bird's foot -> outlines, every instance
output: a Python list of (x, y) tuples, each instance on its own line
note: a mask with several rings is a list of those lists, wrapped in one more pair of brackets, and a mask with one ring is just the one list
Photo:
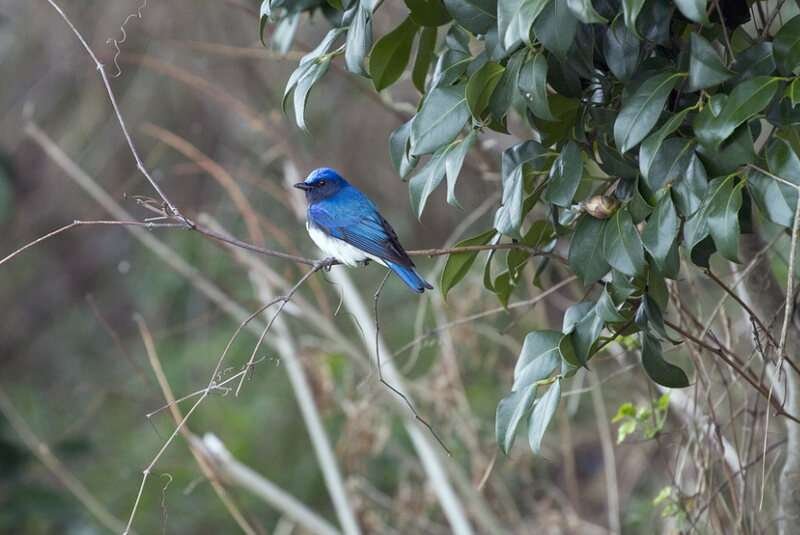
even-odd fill
[(318, 270), (323, 270), (326, 272), (330, 271), (331, 267), (339, 263), (337, 259), (333, 257), (328, 257), (317, 262), (314, 267)]

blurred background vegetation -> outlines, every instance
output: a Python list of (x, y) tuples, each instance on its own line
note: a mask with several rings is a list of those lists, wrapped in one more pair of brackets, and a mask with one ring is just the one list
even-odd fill
[[(300, 54), (319, 41), (327, 25), (303, 24), (293, 50), (284, 57), (258, 44), (256, 0), (149, 2), (140, 19), (130, 19), (116, 70), (111, 39), (121, 39), (120, 26), (140, 1), (63, 1), (64, 8), (109, 69), (115, 93), (146, 164), (174, 202), (193, 218), (207, 213), (231, 233), (258, 244), (306, 256), (317, 255), (296, 212), (303, 199), (287, 183), (320, 165), (335, 167), (376, 201), (409, 249), (439, 247), (489, 228), (498, 193), (497, 175), (473, 161), (462, 175), (459, 196), (463, 211), (446, 205), (439, 190), (419, 223), (409, 209), (407, 188), (390, 166), (386, 139), (401, 122), (396, 103), (417, 102), (410, 82), (394, 89), (389, 107), (358, 79), (334, 71), (311, 93), (308, 135), (280, 112), (282, 89)], [(101, 533), (107, 530), (33, 453), (7, 418), (12, 409), (99, 503), (124, 523), (134, 502), (143, 470), (175, 428), (167, 410), (146, 417), (165, 403), (133, 317), (139, 314), (151, 331), (166, 376), (177, 397), (202, 388), (238, 322), (123, 227), (78, 227), (27, 251), (1, 267), (0, 381), (6, 418), (0, 418), (0, 533)], [(415, 404), (453, 452), (452, 459), (436, 449), (471, 518), (513, 533), (606, 533), (609, 513), (618, 514), (623, 533), (641, 533), (668, 528), (679, 511), (662, 490), (673, 482), (668, 466), (689, 435), (680, 420), (665, 415), (655, 439), (637, 430), (620, 445), (612, 418), (622, 403), (646, 408), (660, 396), (637, 368), (635, 352), (602, 356), (572, 381), (538, 458), (521, 443), (506, 457), (498, 453), (494, 435), (494, 409), (511, 384), (511, 374), (525, 334), (535, 328), (559, 327), (564, 308), (581, 297), (581, 289), (566, 286), (534, 307), (518, 307), (445, 328), (446, 324), (500, 306), (482, 287), (479, 268), (444, 303), (436, 291), (417, 298), (391, 278), (382, 296), (382, 332), (392, 353), (417, 340), (393, 359), (407, 377)], [(135, 195), (153, 195), (133, 162), (94, 66), (48, 3), (0, 0), (0, 215), (2, 255), (74, 219), (109, 219), (109, 215), (25, 132), (31, 121), (117, 201), (138, 218), (150, 216), (134, 202)], [(370, 373), (291, 305), (287, 307), (287, 325), (342, 472), (350, 502), (365, 533), (446, 533), (451, 530), (403, 426), (408, 417)], [(193, 414), (189, 427), (196, 433), (214, 432), (234, 456), (336, 525), (334, 509), (280, 355), (269, 344), (239, 396), (214, 394)], [(140, 533), (233, 533), (238, 529), (179, 436), (165, 452), (145, 486), (134, 528)], [(245, 266), (229, 250), (186, 230), (156, 229), (149, 233), (250, 312), (263, 302)], [(318, 274), (300, 293), (367, 356), (360, 330), (328, 274)], [(231, 496), (258, 533), (289, 533), (292, 527), (283, 512), (231, 484)], [(368, 303), (384, 272), (372, 266), (348, 272)], [(247, 361), (257, 337), (246, 332), (233, 346), (226, 364), (236, 370)], [(262, 259), (282, 280), (296, 281), (303, 272), (289, 261)], [(418, 262), (427, 279), (436, 282), (441, 261), (421, 258)], [(542, 274), (545, 289), (567, 277), (556, 266)], [(531, 283), (515, 297), (533, 298), (542, 291)], [(488, 150), (504, 149), (510, 142), (499, 134)], [(374, 22), (383, 34), (392, 23), (380, 17)]]

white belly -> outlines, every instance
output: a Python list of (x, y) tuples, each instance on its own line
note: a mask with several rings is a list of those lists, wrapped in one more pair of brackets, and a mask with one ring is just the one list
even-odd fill
[(342, 263), (349, 266), (355, 266), (359, 263), (371, 259), (385, 266), (384, 261), (353, 246), (337, 238), (326, 235), (323, 231), (307, 222), (306, 226), (308, 233), (312, 240), (323, 253), (328, 257), (333, 257)]

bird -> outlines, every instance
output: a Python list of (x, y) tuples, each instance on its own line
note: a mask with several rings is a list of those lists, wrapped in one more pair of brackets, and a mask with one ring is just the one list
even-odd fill
[(400, 243), (397, 234), (370, 199), (333, 169), (324, 167), (312, 171), (303, 182), (297, 183), (293, 186), (304, 191), (308, 206), (306, 228), (311, 239), (325, 254), (348, 266), (355, 266), (372, 260), (387, 268), (396, 275), (413, 291), (420, 294), (433, 287), (418, 274), (411, 259)]

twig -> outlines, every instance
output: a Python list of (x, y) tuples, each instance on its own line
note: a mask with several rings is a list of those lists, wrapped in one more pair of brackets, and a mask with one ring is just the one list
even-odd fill
[(376, 365), (380, 382), (395, 394), (403, 399), (405, 403), (412, 412), (416, 420), (426, 427), (431, 434), (437, 441), (447, 454), (448, 456), (452, 457), (452, 453), (432, 427), (425, 419), (421, 417), (406, 395), (390, 384), (384, 379), (382, 371), (380, 353), (380, 331), (379, 308), (379, 302), (382, 290), (391, 273), (388, 269), (385, 275), (373, 296), (375, 328), (375, 347)]
[(785, 359), (785, 346), (788, 332), (788, 328), (794, 308), (793, 306), (795, 271), (795, 265), (798, 235), (800, 232), (800, 188), (798, 191), (798, 201), (796, 205), (793, 223), (790, 250), (790, 256), (788, 266), (786, 296), (784, 308), (784, 316), (778, 346), (778, 353), (780, 360), (778, 367), (779, 374), (781, 372), (782, 364)]
[(140, 157), (129, 132), (118, 105), (104, 66), (99, 60), (80, 32), (77, 29), (65, 13), (54, 0), (47, 0), (50, 5), (54, 8), (69, 27), (75, 35), (94, 63), (99, 72), (118, 122), (136, 163), (138, 169), (144, 176), (167, 207), (170, 215), (180, 218), (182, 217), (179, 211), (164, 193), (144, 165)]
[[(327, 269), (336, 263), (335, 259), (329, 258), (318, 262), (298, 280), (298, 282), (283, 296), (278, 298), (279, 306), (276, 311), (263, 329), (259, 338), (244, 369), (249, 370), (253, 367), (256, 359), (256, 355), (265, 337), (280, 314), (288, 303), (306, 280), (307, 280), (314, 274), (323, 269)], [(239, 395), (245, 379), (246, 375), (242, 375), (235, 392), (235, 396)]]
[(165, 223), (132, 221), (121, 221), (99, 220), (86, 221), (82, 220), (76, 220), (71, 223), (62, 226), (34, 240), (19, 248), (0, 260), (0, 266), (29, 248), (58, 235), (66, 231), (79, 226), (102, 225), (127, 226), (135, 226), (144, 227), (148, 229), (159, 228), (173, 228), (184, 227), (179, 223)]
[(595, 417), (600, 438), (604, 464), (609, 527), (612, 533), (620, 533), (619, 488), (618, 484), (616, 463), (608, 416), (606, 411), (600, 382), (595, 374), (589, 374), (593, 383), (591, 391), (594, 408), (596, 413)]
[[(256, 535), (256, 531), (244, 516), (203, 456), (197, 450), (192, 441), (193, 436), (187, 425), (180, 427), (181, 434), (189, 444), (190, 450), (201, 471), (208, 480), (225, 507), (242, 530), (249, 535)], [(134, 318), (137, 324), (151, 365), (176, 425), (179, 425), (183, 418), (163, 369), (151, 334), (143, 318), (137, 314)]]
[(39, 460), (67, 489), (99, 523), (108, 529), (118, 533), (124, 529), (124, 524), (105, 508), (73, 474), (69, 472), (66, 468), (45, 443), (40, 440), (20, 414), (4, 390), (0, 386), (0, 411), (20, 437), (26, 446)]

